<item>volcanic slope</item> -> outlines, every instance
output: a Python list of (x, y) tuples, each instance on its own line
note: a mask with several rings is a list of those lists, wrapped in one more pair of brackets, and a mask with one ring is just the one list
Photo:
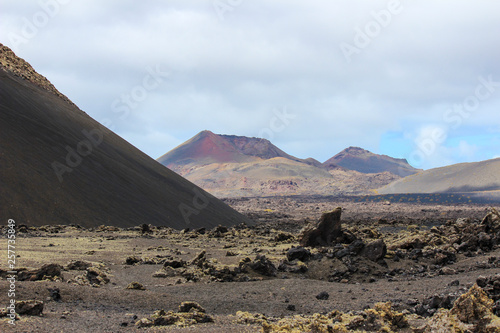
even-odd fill
[(489, 191), (493, 196), (493, 192), (500, 191), (500, 158), (477, 162), (456, 164), (438, 168), (430, 169), (414, 175), (398, 180), (377, 190), (381, 194), (404, 193), (431, 193), (454, 192), (472, 192), (488, 194)]
[(333, 166), (339, 166), (350, 170), (354, 170), (363, 173), (371, 173), (388, 172), (403, 177), (417, 173), (422, 170), (413, 168), (405, 159), (399, 159), (384, 155), (379, 155), (358, 147), (349, 147), (323, 163), (325, 167), (329, 168)]
[(203, 227), (210, 228), (220, 224), (228, 226), (251, 221), (211, 195), (152, 159), (94, 120), (74, 105), (45, 78), (35, 72), (29, 64), (14, 54), (10, 49), (0, 44), (0, 216), (2, 220), (13, 219), (19, 224), (34, 226), (50, 224), (75, 224), (87, 227), (94, 227), (102, 224), (128, 227), (145, 223), (172, 227), (177, 229)]
[(216, 196), (221, 197), (261, 196), (274, 195), (327, 195), (348, 193), (353, 194), (369, 194), (370, 190), (387, 184), (399, 177), (387, 172), (367, 174), (338, 167), (325, 168), (321, 163), (311, 158), (305, 159), (300, 159), (286, 153), (265, 139), (253, 138), (241, 136), (215, 134), (209, 131), (202, 131), (189, 140), (160, 157), (158, 161)]

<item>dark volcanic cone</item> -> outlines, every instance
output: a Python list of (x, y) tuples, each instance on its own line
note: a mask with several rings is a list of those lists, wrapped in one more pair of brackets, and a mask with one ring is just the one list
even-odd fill
[(77, 224), (88, 227), (104, 224), (125, 227), (143, 224), (164, 225), (179, 229), (188, 227), (197, 228), (202, 227), (211, 228), (221, 224), (228, 226), (251, 221), (203, 190), (155, 161), (97, 122), (80, 110), (23, 60), (15, 56), (11, 50), (0, 44), (0, 216), (3, 221), (14, 219), (17, 223), (33, 226), (51, 224)]

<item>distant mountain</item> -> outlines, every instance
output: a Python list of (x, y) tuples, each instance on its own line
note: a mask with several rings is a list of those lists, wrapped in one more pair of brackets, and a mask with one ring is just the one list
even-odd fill
[(210, 194), (158, 163), (88, 116), (63, 95), (44, 77), (40, 75), (26, 62), (18, 57), (8, 48), (0, 44), (0, 220), (14, 219), (18, 225), (38, 226), (49, 224), (75, 224), (87, 227), (93, 227), (104, 224), (125, 227), (135, 226), (143, 223), (167, 226), (179, 229), (203, 227), (210, 228), (221, 224), (229, 226), (244, 222), (251, 224), (252, 222)]
[(265, 139), (231, 135), (221, 135), (212, 133), (211, 131), (206, 130), (199, 133), (192, 138), (157, 159), (157, 161), (166, 166), (181, 165), (185, 165), (194, 162), (198, 164), (223, 163), (238, 163), (269, 159), (277, 157), (281, 157), (293, 160), (300, 161), (300, 160), (284, 152)]
[(377, 190), (381, 194), (404, 193), (433, 193), (456, 192), (475, 192), (500, 191), (500, 158), (478, 162), (468, 163), (463, 163), (437, 168), (427, 170), (419, 173), (396, 181)]
[(223, 197), (282, 195), (326, 195), (351, 193), (356, 194), (369, 194), (370, 190), (389, 183), (399, 177), (387, 172), (371, 174), (365, 174), (339, 167), (335, 168), (326, 168), (318, 161), (312, 158), (300, 159), (286, 153), (267, 140), (263, 139), (240, 136), (215, 134), (209, 131), (203, 131), (159, 158), (158, 161), (216, 196)]
[(358, 147), (349, 147), (323, 163), (324, 166), (328, 168), (336, 167), (340, 166), (346, 169), (353, 170), (363, 173), (373, 173), (388, 172), (403, 177), (414, 174), (421, 170), (413, 168), (405, 159), (392, 158), (386, 155), (379, 155)]

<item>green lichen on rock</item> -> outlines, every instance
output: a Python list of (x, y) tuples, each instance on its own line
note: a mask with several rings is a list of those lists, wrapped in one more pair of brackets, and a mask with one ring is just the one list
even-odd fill
[(159, 310), (154, 312), (150, 318), (143, 318), (136, 322), (136, 326), (139, 327), (166, 326), (175, 325), (181, 327), (185, 327), (203, 323), (210, 323), (214, 321), (212, 317), (206, 314), (205, 309), (195, 302), (183, 302), (179, 307), (179, 312)]

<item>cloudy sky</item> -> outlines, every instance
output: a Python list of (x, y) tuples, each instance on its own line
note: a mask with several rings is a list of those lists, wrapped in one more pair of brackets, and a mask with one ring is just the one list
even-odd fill
[(219, 134), (231, 134), (266, 138), (288, 153), (301, 158), (313, 157), (322, 162), (349, 146), (359, 146), (374, 152), (407, 159), (416, 167), (427, 169), (453, 163), (483, 160), (500, 156), (500, 5), (497, 1), (385, 1), (211, 0), (207, 1), (57, 0), (24, 1), (0, 0), (0, 41), (30, 63), (82, 109), (155, 159), (205, 128)]

